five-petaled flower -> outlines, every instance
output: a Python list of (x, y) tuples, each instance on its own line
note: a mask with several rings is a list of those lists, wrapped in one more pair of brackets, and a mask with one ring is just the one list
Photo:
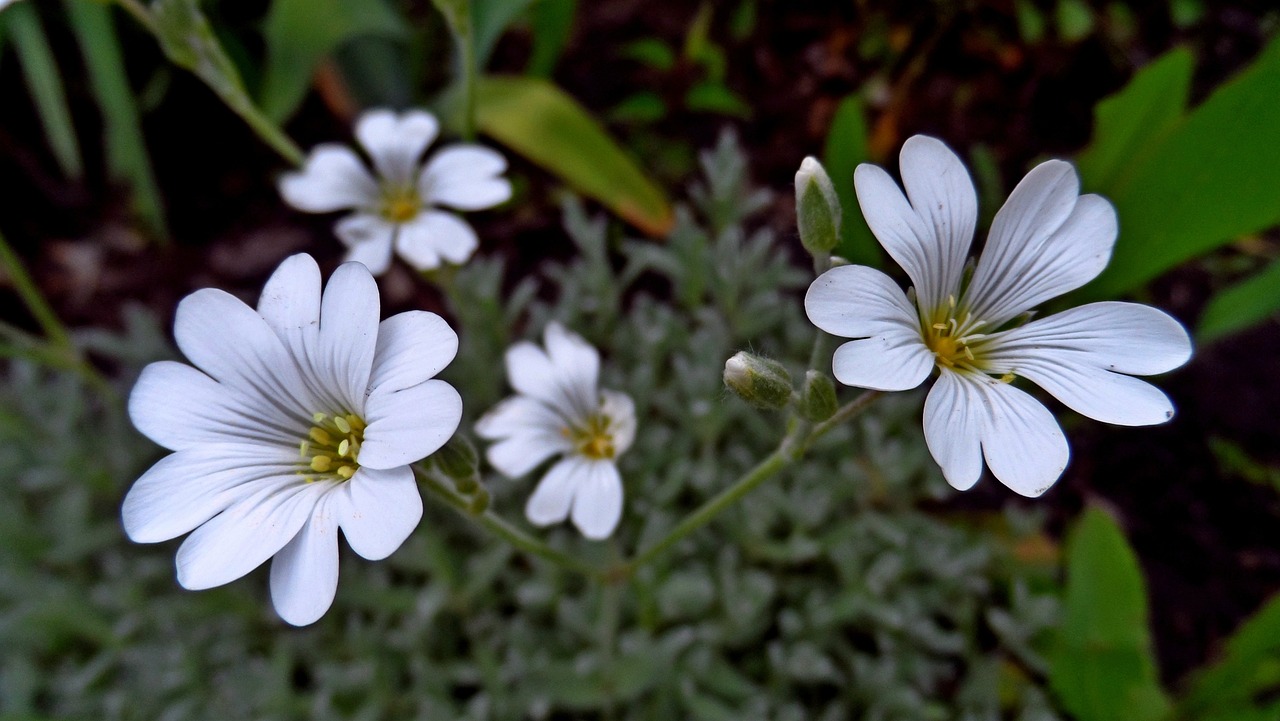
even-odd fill
[(441, 266), (442, 260), (459, 265), (467, 261), (479, 244), (474, 230), (456, 214), (436, 208), (443, 205), (459, 210), (477, 210), (492, 207), (510, 199), (511, 185), (502, 175), (507, 165), (501, 153), (476, 144), (455, 144), (437, 151), (423, 166), (420, 156), (438, 135), (437, 119), (422, 110), (397, 114), (381, 109), (367, 112), (356, 123), (356, 137), (372, 161), (377, 177), (370, 174), (357, 154), (346, 146), (328, 143), (314, 147), (301, 170), (285, 174), (278, 185), (285, 202), (302, 211), (320, 214), (353, 208), (355, 212), (339, 221), (334, 232), (349, 249), (347, 259), (364, 263), (375, 276), (388, 269), (393, 250), (415, 269), (426, 270)]
[(528, 519), (536, 525), (550, 525), (570, 517), (584, 536), (593, 539), (607, 538), (618, 524), (623, 504), (623, 489), (615, 459), (632, 444), (637, 426), (632, 398), (622, 393), (598, 388), (600, 356), (586, 341), (553, 322), (544, 331), (545, 351), (531, 342), (520, 342), (508, 349), (505, 360), (509, 381), (518, 394), (501, 402), (479, 420), (474, 430), (483, 438), (499, 441), (487, 449), (486, 459), (499, 471), (511, 479), (526, 474), (555, 454), (562, 456), (546, 473), (525, 506)]
[(206, 589), (236, 580), (274, 556), (269, 578), (275, 610), (290, 624), (303, 625), (316, 621), (331, 605), (337, 585), (339, 527), (355, 553), (371, 560), (383, 559), (398, 548), (420, 521), (423, 506), (410, 464), (434, 452), (455, 432), (461, 418), (461, 397), (448, 383), (433, 379), (456, 355), (457, 335), (438, 315), (421, 311), (404, 312), (379, 323), (379, 295), (374, 280), (363, 264), (349, 263), (338, 267), (322, 293), (319, 267), (309, 255), (296, 255), (286, 260), (267, 282), (256, 311), (222, 290), (205, 289), (188, 296), (178, 307), (174, 331), (177, 344), (194, 366), (168, 360), (146, 366), (129, 399), (130, 419), (143, 434), (174, 453), (160, 460), (135, 483), (123, 502), (123, 526), (136, 542), (160, 542), (191, 532), (176, 553), (178, 583), (189, 589)]
[(916, 135), (901, 150), (900, 169), (906, 194), (882, 168), (861, 164), (854, 173), (857, 196), (868, 225), (887, 252), (905, 270), (913, 285), (914, 302), (884, 273), (862, 266), (834, 267), (812, 283), (805, 300), (807, 315), (820, 329), (853, 340), (838, 347), (833, 360), (834, 376), (845, 385), (892, 391), (916, 388), (936, 368), (940, 373), (924, 404), (924, 438), (950, 485), (968, 490), (982, 474), (983, 458), (996, 478), (1021, 495), (1039, 496), (1061, 476), (1070, 455), (1065, 438), (1050, 410), (1011, 383), (1020, 376), (1036, 384), (1077, 412), (1103, 422), (1134, 426), (1162, 423), (1173, 416), (1173, 406), (1160, 390), (1131, 376), (1169, 372), (1189, 360), (1192, 345), (1184, 328), (1167, 314), (1147, 306), (1117, 302), (1092, 303), (1025, 324), (1026, 313), (1040, 303), (1077, 288), (1096, 277), (1106, 265), (1118, 232), (1114, 208), (1099, 195), (1080, 195), (1077, 175), (1071, 164), (1053, 159), (1037, 166), (1019, 184), (994, 219), (982, 254), (968, 280), (965, 263), (977, 220), (976, 192), (962, 161), (939, 140)]

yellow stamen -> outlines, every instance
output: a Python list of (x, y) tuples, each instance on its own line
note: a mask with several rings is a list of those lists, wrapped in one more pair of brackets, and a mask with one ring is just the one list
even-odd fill
[[(312, 417), (315, 425), (310, 428), (299, 446), (303, 469), (298, 472), (307, 483), (318, 480), (350, 480), (359, 468), (358, 457), (366, 425), (360, 417), (354, 414), (333, 414), (315, 413)], [(315, 477), (312, 473), (321, 474)]]

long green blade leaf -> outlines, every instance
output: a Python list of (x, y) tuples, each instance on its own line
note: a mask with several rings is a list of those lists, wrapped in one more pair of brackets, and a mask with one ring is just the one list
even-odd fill
[(1276, 260), (1258, 273), (1219, 292), (1211, 298), (1201, 318), (1197, 331), (1197, 340), (1201, 343), (1207, 343), (1251, 326), (1280, 311), (1280, 260)]
[(824, 164), (835, 188), (843, 209), (840, 245), (836, 253), (855, 263), (875, 267), (881, 266), (883, 257), (880, 247), (863, 218), (855, 194), (853, 176), (857, 165), (869, 160), (867, 144), (868, 131), (865, 114), (860, 96), (854, 93), (844, 98), (837, 107), (826, 140), (823, 156)]
[(1274, 691), (1280, 683), (1280, 597), (1273, 597), (1262, 609), (1240, 627), (1227, 643), (1220, 661), (1196, 674), (1187, 693), (1179, 704), (1176, 718), (1199, 721), (1243, 721), (1249, 719), (1274, 719), (1280, 716), (1280, 700), (1275, 697)]
[(63, 173), (69, 178), (78, 179), (83, 175), (82, 157), (72, 121), (60, 72), (49, 45), (34, 4), (23, 2), (8, 8), (3, 15), (4, 24), (18, 57), (27, 87), (32, 96), (51, 150)]

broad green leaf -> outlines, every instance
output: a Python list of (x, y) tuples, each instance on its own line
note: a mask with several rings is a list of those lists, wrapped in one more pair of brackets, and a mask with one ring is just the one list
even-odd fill
[(576, 101), (551, 83), (537, 78), (502, 76), (486, 76), (478, 84), (476, 116), (479, 129), (520, 154), (557, 175), (576, 190), (597, 200), (650, 235), (663, 236), (673, 224), (672, 211), (662, 191), (644, 174), (636, 163)]
[(3, 26), (12, 42), (22, 70), (24, 79), (33, 100), (51, 150), (64, 175), (78, 179), (83, 175), (83, 162), (67, 102), (61, 74), (47, 40), (34, 3), (20, 2), (8, 8), (3, 17)]
[(128, 183), (131, 189), (134, 208), (150, 232), (163, 239), (168, 235), (162, 198), (154, 177), (133, 92), (125, 73), (123, 55), (109, 6), (86, 0), (66, 0), (65, 4), (72, 29), (75, 33), (86, 63), (93, 90), (102, 113), (108, 167), (112, 176)]
[(844, 98), (837, 107), (826, 140), (823, 155), (823, 164), (831, 178), (842, 207), (841, 241), (835, 253), (857, 264), (879, 267), (882, 263), (882, 254), (879, 246), (862, 216), (855, 194), (853, 176), (857, 165), (868, 160), (868, 129), (860, 95), (854, 94)]
[(577, 7), (577, 0), (538, 0), (531, 9), (531, 19), (533, 39), (533, 45), (525, 74), (549, 78), (572, 33)]
[(265, 68), (260, 100), (263, 112), (275, 122), (282, 122), (294, 113), (304, 97), (319, 61), (344, 42), (361, 36), (404, 37), (406, 30), (403, 20), (382, 0), (273, 0), (263, 30), (266, 52)]
[(1273, 719), (1280, 717), (1280, 700), (1275, 697), (1274, 690), (1280, 686), (1280, 596), (1275, 596), (1257, 613), (1243, 624), (1228, 641), (1221, 659), (1211, 666), (1194, 675), (1188, 691), (1177, 707), (1176, 718), (1181, 719)]
[(529, 6), (533, 0), (472, 0), (472, 12), (476, 62), (477, 68), (482, 68), (486, 65), (499, 38)]
[(1249, 327), (1280, 311), (1280, 260), (1276, 260), (1258, 273), (1220, 291), (1210, 299), (1197, 327), (1197, 340), (1201, 343), (1206, 343)]
[(1159, 718), (1170, 706), (1158, 683), (1147, 620), (1147, 598), (1138, 561), (1115, 520), (1098, 508), (1088, 508), (1076, 526), (1067, 548), (1067, 577), (1061, 631), (1050, 658), (1050, 683), (1066, 709), (1080, 721), (1146, 721)]
[(1103, 192), (1115, 186), (1127, 169), (1133, 168), (1182, 116), (1185, 110), (1193, 66), (1193, 57), (1186, 48), (1176, 48), (1139, 70), (1122, 90), (1098, 103), (1095, 112), (1095, 127), (1091, 144), (1076, 160), (1085, 190)]
[(1263, 51), (1255, 63), (1219, 88), (1216, 92), (1132, 160), (1132, 167), (1106, 186), (1089, 186), (1110, 198), (1117, 208), (1121, 232), (1109, 268), (1082, 293), (1089, 297), (1109, 297), (1128, 291), (1179, 263), (1212, 250), (1244, 234), (1259, 231), (1280, 222), (1280, 108), (1280, 38), (1274, 39)]

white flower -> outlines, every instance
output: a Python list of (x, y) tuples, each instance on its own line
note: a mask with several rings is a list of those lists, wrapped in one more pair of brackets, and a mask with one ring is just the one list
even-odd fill
[(1049, 409), (1010, 383), (1018, 376), (1035, 383), (1074, 410), (1098, 421), (1133, 426), (1163, 423), (1173, 416), (1173, 406), (1161, 390), (1130, 376), (1163, 373), (1184, 364), (1192, 354), (1188, 334), (1176, 320), (1153, 307), (1117, 302), (1093, 303), (1019, 326), (1018, 318), (1038, 304), (1086, 284), (1105, 268), (1118, 231), (1114, 208), (1099, 195), (1080, 195), (1078, 178), (1072, 165), (1055, 159), (1038, 165), (1022, 180), (996, 216), (971, 281), (965, 282), (965, 262), (977, 220), (977, 195), (964, 165), (940, 140), (917, 135), (904, 144), (899, 161), (906, 194), (882, 168), (864, 164), (856, 169), (855, 184), (861, 209), (876, 238), (913, 281), (914, 302), (887, 275), (867, 267), (847, 266), (832, 269), (813, 282), (804, 301), (809, 319), (822, 330), (854, 340), (838, 347), (833, 360), (834, 376), (846, 385), (883, 390), (906, 390), (921, 384), (936, 367), (940, 373), (923, 408), (926, 443), (951, 485), (964, 491), (980, 478), (984, 459), (997, 479), (1021, 495), (1039, 496), (1061, 476), (1070, 455), (1065, 438)]
[(624, 393), (598, 389), (599, 353), (583, 339), (553, 322), (546, 327), (544, 335), (545, 351), (531, 342), (520, 342), (508, 349), (505, 359), (509, 381), (518, 394), (496, 405), (474, 427), (480, 437), (500, 441), (489, 447), (486, 456), (491, 465), (510, 478), (521, 477), (552, 456), (563, 456), (545, 474), (525, 507), (529, 521), (542, 527), (570, 517), (584, 536), (593, 539), (607, 538), (618, 524), (623, 504), (623, 489), (615, 459), (631, 445), (637, 428), (633, 401)]
[(458, 265), (468, 260), (479, 244), (474, 230), (456, 214), (436, 208), (443, 205), (459, 210), (479, 210), (497, 205), (511, 198), (511, 184), (501, 176), (507, 165), (502, 155), (478, 144), (455, 144), (438, 151), (423, 166), (419, 159), (438, 134), (437, 119), (423, 111), (411, 111), (398, 115), (383, 109), (365, 112), (356, 123), (356, 137), (372, 161), (377, 177), (372, 176), (358, 155), (346, 146), (328, 143), (314, 147), (300, 171), (286, 173), (278, 185), (285, 201), (300, 210), (319, 214), (354, 208), (355, 212), (339, 221), (334, 232), (349, 249), (347, 259), (364, 263), (375, 276), (389, 268), (393, 247), (402, 259), (420, 271), (439, 267), (444, 260)]
[(398, 548), (420, 521), (422, 504), (410, 464), (430, 454), (452, 436), (461, 418), (461, 399), (448, 383), (431, 379), (455, 357), (458, 337), (438, 315), (419, 311), (402, 313), (379, 323), (379, 292), (363, 264), (347, 263), (337, 269), (321, 295), (320, 269), (309, 255), (288, 258), (266, 283), (256, 311), (222, 290), (203, 289), (187, 297), (178, 306), (174, 332), (178, 346), (194, 366), (168, 361), (147, 365), (129, 397), (129, 414), (137, 429), (173, 453), (159, 461), (135, 483), (122, 503), (125, 532), (136, 542), (162, 542), (193, 531), (176, 552), (179, 584), (193, 590), (218, 586), (240, 578), (274, 555), (269, 582), (275, 607), (282, 618), (295, 626), (315, 622), (331, 605), (337, 585), (339, 527), (355, 552), (370, 561), (384, 558)]

